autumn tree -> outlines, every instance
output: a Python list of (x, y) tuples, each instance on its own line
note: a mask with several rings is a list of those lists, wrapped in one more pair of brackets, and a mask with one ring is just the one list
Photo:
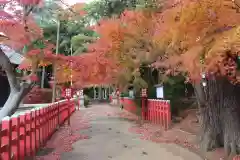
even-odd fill
[[(107, 37), (98, 39), (94, 38), (94, 36), (96, 37), (93, 33), (97, 32), (98, 36), (104, 35), (100, 32), (106, 30), (105, 28), (111, 27), (111, 24), (106, 21), (105, 24), (104, 17), (110, 17), (121, 14), (125, 8), (135, 8), (135, 2), (115, 1), (97, 1), (88, 5), (85, 9), (87, 11), (87, 15), (84, 17), (84, 21), (88, 21), (90, 19), (95, 19), (97, 22), (101, 17), (103, 20), (100, 20), (98, 24), (102, 25), (96, 26), (94, 32), (87, 30), (88, 33), (75, 36), (72, 39), (72, 44), (74, 49), (76, 47), (80, 49), (75, 50), (75, 54), (80, 56), (74, 56), (75, 60), (79, 60), (79, 64), (74, 62), (74, 69), (70, 69), (69, 65), (61, 66), (67, 72), (63, 75), (59, 73), (59, 77), (61, 82), (62, 82), (68, 79), (69, 81), (71, 74), (74, 82), (78, 82), (75, 84), (78, 86), (83, 86), (83, 84), (103, 84), (107, 83), (109, 84), (113, 82), (114, 78), (116, 82), (116, 73), (120, 71), (119, 68), (120, 68), (114, 59), (108, 57), (107, 58), (105, 54), (109, 47), (110, 43), (112, 44), (111, 40), (107, 42)], [(88, 43), (92, 42), (93, 40), (94, 42), (93, 44), (85, 45), (88, 49), (85, 55), (78, 55), (82, 52), (81, 49), (82, 49), (81, 45), (87, 42)], [(78, 30), (80, 25), (74, 22), (73, 27), (78, 27)], [(88, 72), (89, 70), (89, 74), (86, 74), (86, 68)], [(88, 26), (93, 24), (95, 23), (89, 23)], [(118, 21), (116, 25), (119, 25)], [(121, 75), (124, 77), (124, 74)], [(112, 24), (116, 22), (114, 22), (114, 20)], [(61, 69), (58, 70), (61, 71)]]
[(159, 53), (159, 58), (154, 65), (159, 67), (163, 67), (168, 70), (167, 74), (182, 74), (186, 75), (194, 86), (201, 116), (202, 131), (201, 138), (201, 148), (205, 151), (220, 146), (224, 146), (227, 155), (230, 159), (238, 153), (239, 146), (240, 120), (239, 118), (240, 112), (238, 93), (239, 93), (238, 75), (239, 31), (239, 18), (238, 7), (232, 1), (222, 0), (214, 0), (192, 1), (184, 0), (165, 6), (164, 11), (155, 18), (157, 25), (158, 23), (157, 32), (153, 38), (157, 47), (164, 52)]
[(13, 114), (19, 106), (19, 105), (23, 98), (32, 88), (37, 80), (36, 72), (38, 67), (43, 65), (57, 61), (63, 63), (67, 63), (68, 59), (62, 55), (57, 56), (53, 54), (55, 46), (47, 41), (43, 37), (43, 31), (37, 24), (33, 15), (37, 8), (42, 6), (42, 1), (2, 1), (1, 4), (2, 11), (1, 12), (0, 28), (1, 36), (1, 44), (7, 45), (9, 47), (22, 53), (24, 56), (30, 63), (25, 63), (30, 66), (19, 65), (21, 66), (19, 67), (28, 68), (30, 74), (26, 75), (20, 80), (17, 79), (16, 74), (11, 63), (9, 59), (1, 49), (0, 52), (0, 64), (1, 68), (5, 73), (8, 79), (10, 87), (10, 94), (5, 104), (2, 108), (0, 112), (0, 119), (6, 116)]
[[(31, 43), (32, 40), (37, 39), (41, 36), (42, 32), (40, 28), (36, 24), (30, 15), (31, 11), (41, 2), (39, 1), (27, 1), (22, 2), (14, 1), (3, 1), (1, 4), (2, 11), (1, 12), (1, 23), (0, 27), (1, 37), (5, 37), (1, 41), (1, 43), (9, 46), (17, 50), (21, 49), (25, 44)], [(17, 80), (12, 66), (8, 58), (1, 49), (0, 52), (0, 63), (1, 67), (5, 72), (11, 89), (10, 94), (5, 104), (0, 112), (0, 120), (5, 116), (12, 114), (18, 106), (24, 96), (30, 90), (33, 85), (31, 78), (21, 83)], [(18, 7), (22, 5), (24, 7)], [(34, 69), (32, 74), (34, 74)]]
[(92, 52), (90, 53), (84, 54), (77, 56), (73, 56), (74, 60), (72, 62), (72, 66), (69, 62), (69, 65), (65, 64), (66, 65), (60, 65), (58, 66), (57, 79), (58, 83), (62, 83), (73, 81), (73, 87), (78, 88), (82, 88), (91, 85), (107, 85), (112, 83), (113, 81), (112, 73), (114, 72), (115, 67), (113, 63), (112, 63), (102, 55), (97, 54), (99, 53)]
[[(153, 61), (154, 57), (153, 55), (156, 55), (156, 48), (151, 40), (152, 36), (153, 36), (152, 32), (155, 27), (153, 20), (154, 14), (148, 9), (144, 10), (130, 11), (125, 11), (117, 18), (104, 19), (99, 22), (99, 24), (95, 26), (94, 30), (100, 35), (100, 39), (98, 41), (107, 59), (109, 59), (117, 65), (119, 70), (115, 76), (115, 83), (125, 89), (131, 82), (135, 86), (136, 90), (147, 86), (146, 82), (142, 79), (141, 71), (140, 69), (143, 64), (150, 64)], [(148, 67), (147, 65), (144, 66)]]
[[(104, 81), (100, 79), (96, 82), (98, 78), (94, 73), (102, 66), (95, 66), (100, 64), (101, 62), (99, 59), (102, 57), (96, 54), (92, 54), (93, 52), (87, 49), (89, 44), (97, 39), (98, 36), (89, 28), (89, 24), (85, 18), (85, 14), (82, 10), (83, 5), (79, 3), (76, 4), (66, 9), (58, 16), (58, 20), (60, 20), (60, 25), (59, 48), (59, 54), (64, 54), (69, 56), (71, 55), (73, 56), (68, 58), (73, 62), (63, 64), (59, 63), (57, 64), (56, 79), (58, 84), (68, 84), (71, 82), (76, 83), (73, 87), (81, 87), (87, 84), (95, 84)], [(57, 34), (55, 25), (45, 25), (43, 28), (44, 32), (44, 36), (48, 41), (56, 43), (56, 36)], [(91, 76), (89, 75), (91, 72)]]
[[(194, 85), (201, 115), (202, 128), (201, 141), (201, 146), (204, 151), (223, 145), (230, 158), (236, 154), (239, 146), (239, 113), (239, 103), (238, 99), (239, 85), (238, 71), (239, 61), (239, 22), (238, 6), (231, 1), (223, 0), (213, 0), (193, 1), (183, 0), (185, 1), (169, 2), (164, 3), (156, 1), (155, 3), (162, 4), (153, 10), (132, 11), (123, 13), (119, 18), (103, 19), (95, 29), (100, 35), (99, 41), (107, 58), (112, 60), (119, 67), (119, 72), (115, 75), (119, 80), (129, 72), (139, 74), (138, 70), (141, 63), (151, 63), (163, 73), (170, 75), (176, 75), (180, 74), (188, 77), (190, 82)], [(120, 71), (123, 68), (122, 75)], [(227, 17), (235, 17), (231, 19)]]

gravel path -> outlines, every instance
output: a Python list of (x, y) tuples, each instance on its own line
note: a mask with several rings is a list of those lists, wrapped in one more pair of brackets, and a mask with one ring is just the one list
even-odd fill
[(150, 141), (140, 139), (139, 135), (129, 132), (128, 130), (133, 124), (132, 122), (122, 119), (116, 116), (109, 116), (110, 114), (114, 114), (123, 112), (118, 108), (107, 105), (94, 105), (90, 108), (84, 109), (76, 112), (81, 112), (82, 116), (82, 119), (89, 121), (91, 127), (87, 129), (82, 129), (78, 132), (82, 135), (87, 135), (91, 138), (77, 141), (73, 145), (73, 150), (69, 152), (61, 153), (61, 160), (127, 160), (190, 160), (203, 160), (199, 156), (191, 152), (186, 149), (174, 144), (160, 144), (154, 143)]

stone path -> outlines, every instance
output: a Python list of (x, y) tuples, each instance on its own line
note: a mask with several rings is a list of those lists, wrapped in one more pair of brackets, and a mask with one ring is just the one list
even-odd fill
[[(124, 112), (118, 108), (107, 105), (93, 105), (91, 108), (83, 109), (75, 114), (79, 114), (80, 111), (82, 116), (81, 118), (85, 121), (88, 121), (90, 126), (89, 128), (81, 129), (77, 132), (81, 135), (85, 135), (89, 136), (89, 139), (83, 139), (79, 140), (72, 145), (73, 150), (69, 152), (65, 152), (60, 154), (60, 159), (63, 160), (202, 160), (202, 158), (186, 149), (179, 146), (175, 144), (159, 144), (149, 141), (140, 139), (140, 135), (129, 132), (129, 128), (134, 124), (131, 121), (125, 120), (115, 115), (118, 113)], [(77, 126), (77, 120), (70, 122)]]

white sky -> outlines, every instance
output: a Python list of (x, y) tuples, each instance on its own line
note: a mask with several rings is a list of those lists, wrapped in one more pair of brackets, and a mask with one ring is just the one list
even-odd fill
[(88, 3), (92, 1), (95, 1), (93, 0), (66, 0), (64, 1), (70, 5), (72, 5), (78, 3)]

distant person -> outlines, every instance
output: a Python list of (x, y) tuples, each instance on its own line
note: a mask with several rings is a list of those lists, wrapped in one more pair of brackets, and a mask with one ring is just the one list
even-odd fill
[(132, 98), (133, 100), (134, 96), (134, 91), (133, 90), (129, 90), (129, 98)]

